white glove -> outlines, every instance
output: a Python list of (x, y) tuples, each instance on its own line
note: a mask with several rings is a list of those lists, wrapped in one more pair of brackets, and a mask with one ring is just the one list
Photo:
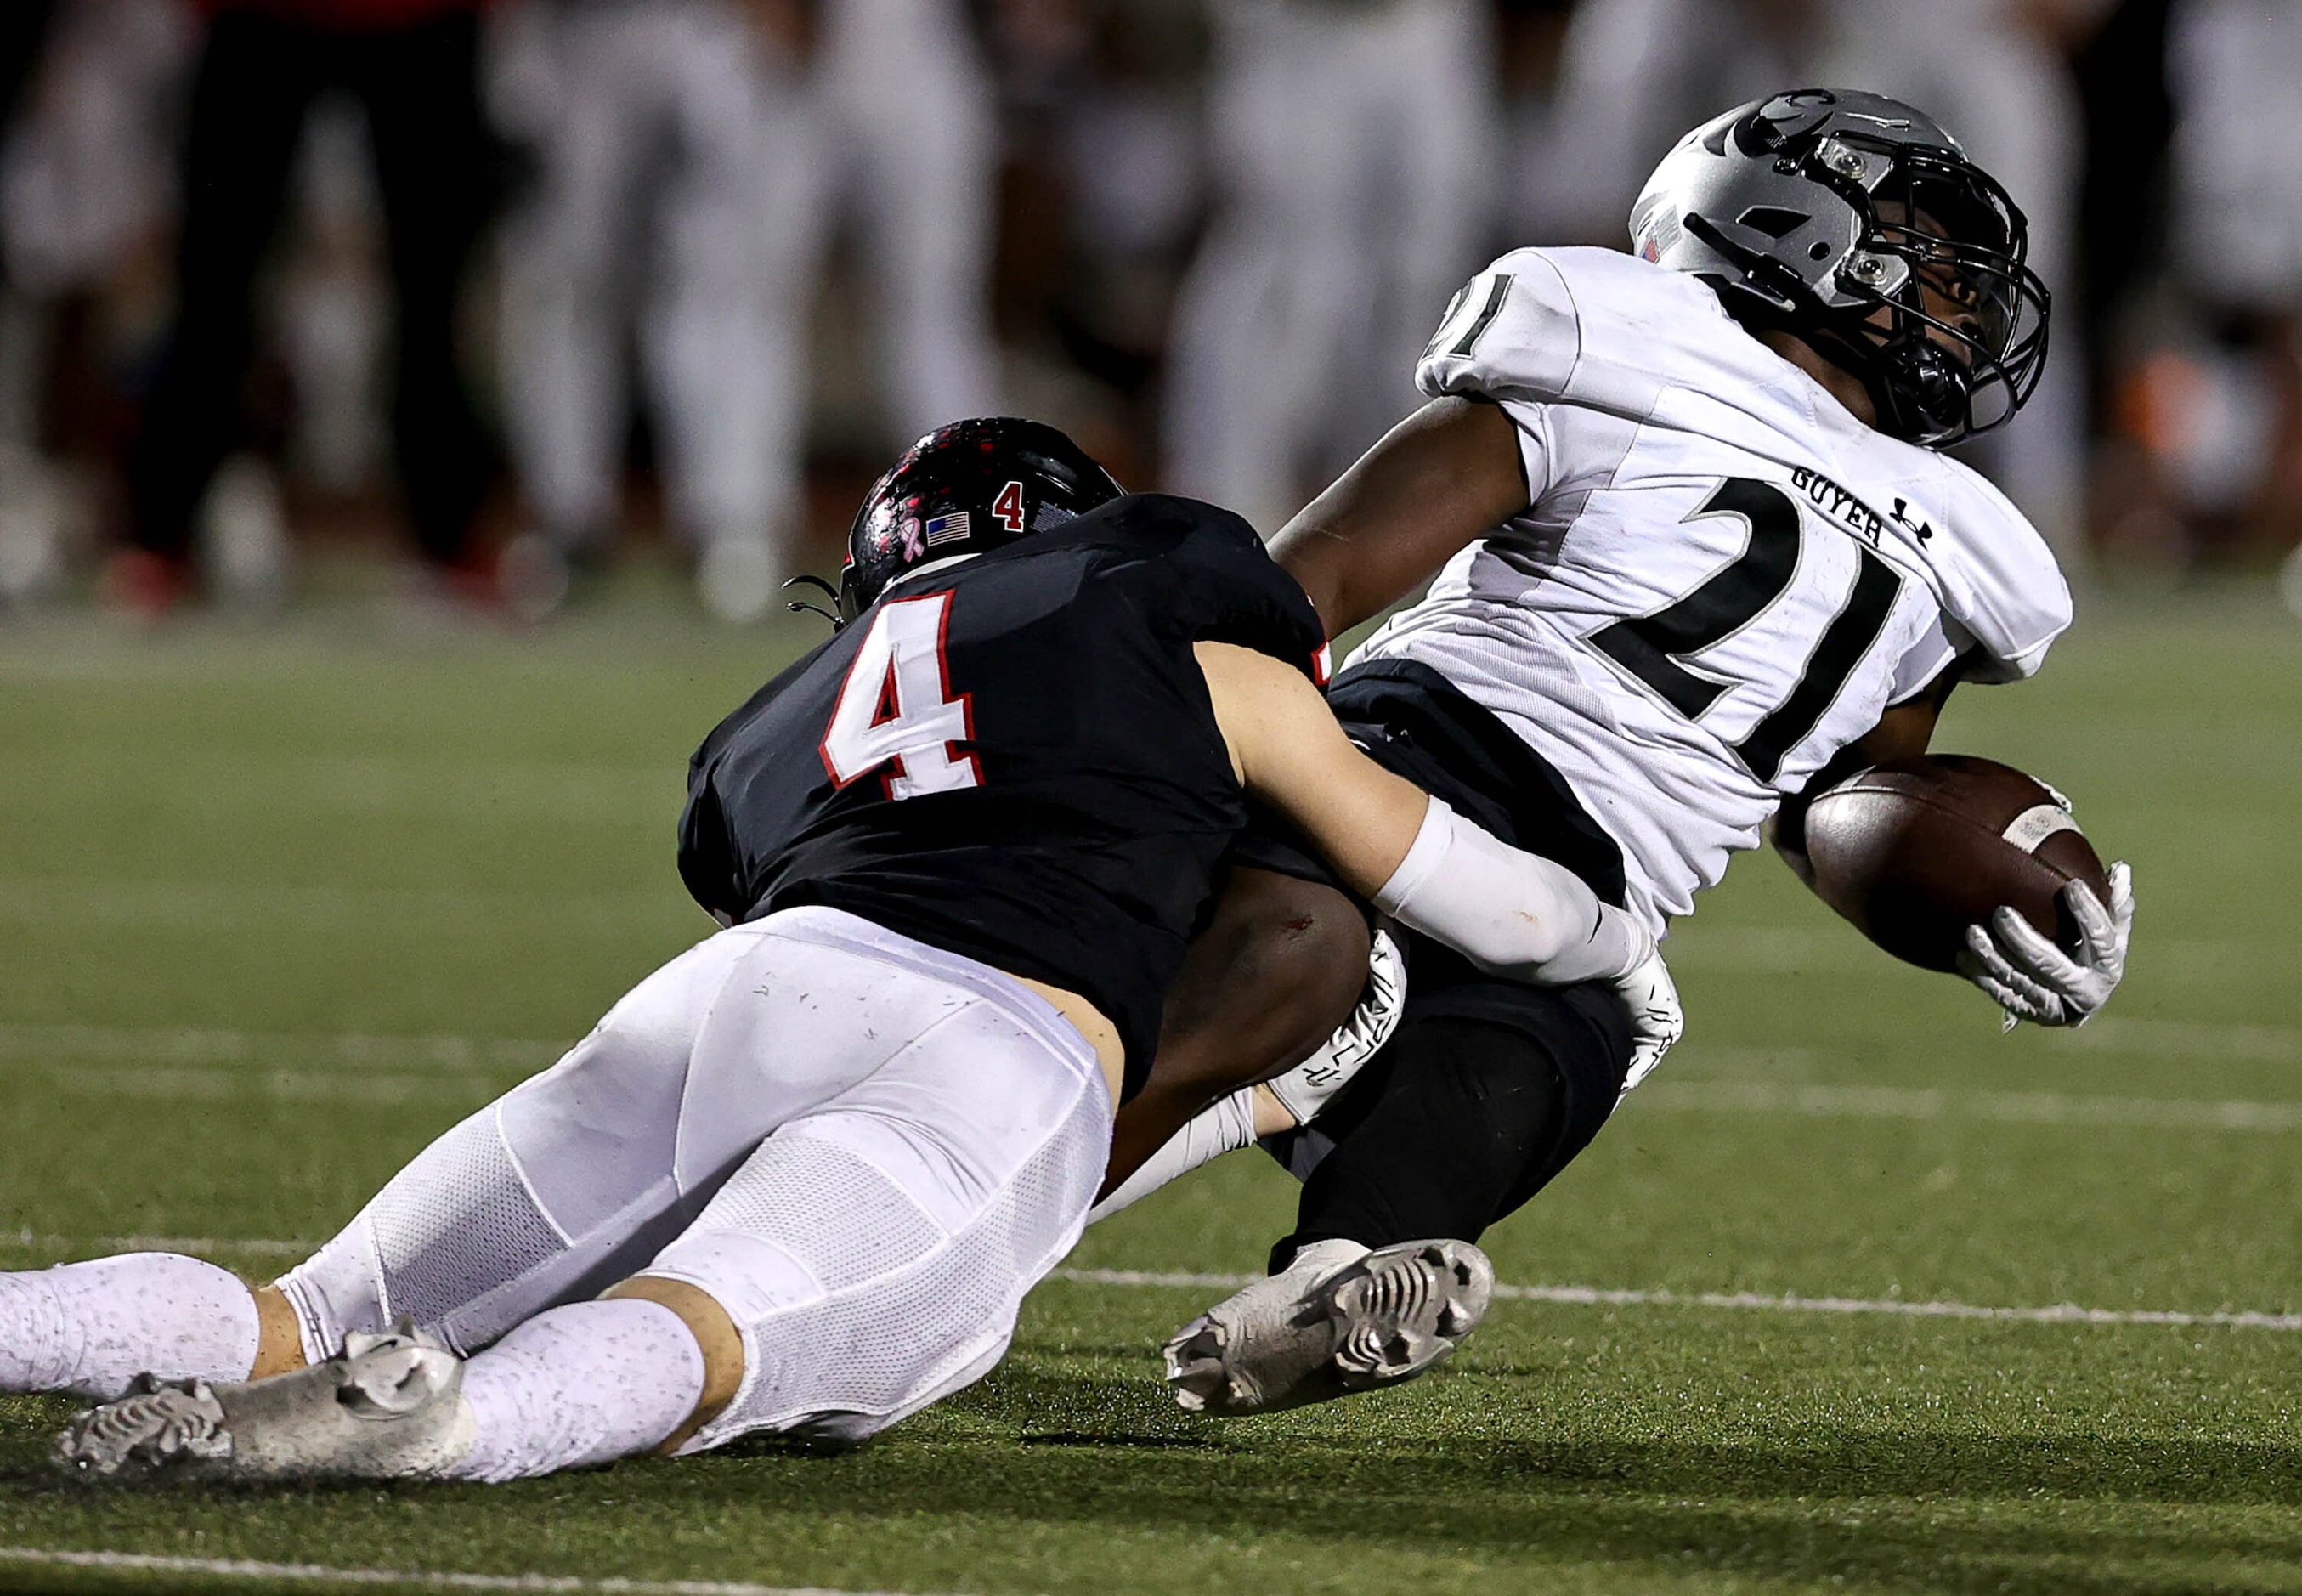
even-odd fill
[(1399, 1023), (1407, 991), (1407, 970), (1403, 952), (1388, 931), (1378, 929), (1372, 939), (1368, 980), (1356, 1010), (1328, 1042), (1297, 1066), (1264, 1084), (1267, 1089), (1299, 1126), (1309, 1123), (1331, 1098), (1346, 1085), (1389, 1039)]
[(1654, 1070), (1668, 1052), (1684, 1035), (1685, 1021), (1672, 978), (1659, 952), (1653, 952), (1639, 965), (1610, 982), (1623, 997), (1631, 1017), (1632, 1054), (1622, 1089), (1625, 1095)]
[(2045, 1026), (2078, 1026), (2092, 1016), (2110, 996), (2122, 979), (2134, 912), (2130, 868), (2121, 861), (2108, 867), (2111, 902), (2106, 909), (2082, 883), (2067, 883), (2059, 895), (2079, 928), (2079, 958), (2073, 960), (2010, 907), (2000, 907), (1992, 913), (1988, 925), (1969, 927), (1958, 971), (2001, 1004), (2008, 1030), (2022, 1019)]

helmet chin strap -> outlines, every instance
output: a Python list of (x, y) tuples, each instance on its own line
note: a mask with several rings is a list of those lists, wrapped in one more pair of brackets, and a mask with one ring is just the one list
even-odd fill
[[(836, 605), (840, 600), (839, 589), (825, 579), (811, 574), (803, 574), (786, 580), (781, 585), (783, 590), (787, 592), (794, 587), (812, 587), (819, 590)], [(830, 621), (836, 634), (845, 623), (836, 611), (802, 600), (787, 601), (786, 611), (793, 613), (813, 613)]]
[(1966, 374), (1953, 357), (1933, 344), (1922, 332), (1898, 332), (1878, 340), (1868, 334), (1878, 331), (1860, 319), (1852, 325), (1827, 325), (1792, 330), (1825, 357), (1861, 382), (1876, 412), (1878, 429), (1903, 441), (1931, 448), (1953, 441), (1967, 432), (1971, 393)]
[(1972, 395), (1969, 378), (1955, 358), (1921, 333), (1901, 333), (1879, 350), (1878, 365), (1882, 373), (1893, 371), (1895, 381), (1878, 384), (1893, 392), (1896, 434), (1911, 441), (1952, 441), (1971, 430)]

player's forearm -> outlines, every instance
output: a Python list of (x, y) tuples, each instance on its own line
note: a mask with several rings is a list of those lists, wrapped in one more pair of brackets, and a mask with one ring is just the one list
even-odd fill
[(1558, 863), (1510, 846), (1432, 799), (1416, 839), (1398, 868), (1373, 895), (1374, 905), (1409, 927), (1447, 944), (1487, 973), (1540, 986), (1618, 978), (1652, 956), (1655, 940), (1634, 917), (1600, 901), (1581, 879)]
[(1620, 976), (1653, 954), (1652, 937), (1622, 911), (1604, 904), (1566, 868), (1506, 844), (1369, 758), (1348, 741), (1317, 691), (1298, 673), (1266, 656), (1232, 645), (1202, 642), (1196, 646), (1218, 721), (1245, 785), (1304, 830), (1347, 886), (1404, 923), (1454, 947), (1489, 973), (1548, 986)]

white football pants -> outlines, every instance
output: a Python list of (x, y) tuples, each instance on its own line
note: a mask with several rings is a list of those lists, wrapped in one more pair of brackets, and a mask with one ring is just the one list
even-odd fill
[(746, 1371), (737, 1397), (687, 1448), (709, 1449), (751, 1431), (785, 1429), (857, 1441), (980, 1377), (1005, 1351), (1023, 1294), (1076, 1243), (1107, 1158), (1113, 1111), (1095, 1051), (1053, 1008), (1011, 977), (833, 910), (806, 907), (718, 934), (647, 978), (557, 1064), (446, 1133), (390, 1181), (340, 1235), (281, 1281), (297, 1312), (307, 1357), (330, 1356), (349, 1331), (378, 1330), (407, 1316), (465, 1353), (489, 1344), (530, 1316), (640, 1273), (693, 1283), (726, 1309), (742, 1331)]

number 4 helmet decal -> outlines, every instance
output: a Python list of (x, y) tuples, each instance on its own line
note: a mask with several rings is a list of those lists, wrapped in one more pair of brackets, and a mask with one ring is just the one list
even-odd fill
[(1023, 494), (1023, 483), (1010, 479), (995, 498), (992, 508), (993, 517), (1011, 533), (1021, 534), (1027, 529)]

